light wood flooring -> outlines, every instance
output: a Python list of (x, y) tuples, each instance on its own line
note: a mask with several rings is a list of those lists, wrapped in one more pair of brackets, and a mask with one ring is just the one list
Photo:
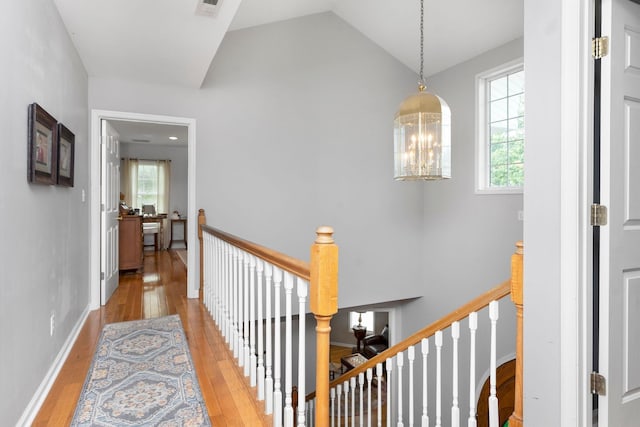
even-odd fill
[(255, 392), (235, 368), (235, 362), (221, 336), (203, 305), (198, 300), (186, 299), (186, 269), (173, 250), (172, 251), (144, 252), (144, 273), (129, 273), (121, 274), (119, 287), (105, 306), (90, 313), (59, 375), (42, 406), (32, 426), (64, 426), (70, 423), (103, 326), (108, 323), (156, 317), (173, 314), (179, 314), (184, 327), (202, 393), (213, 425), (217, 427), (228, 426), (264, 426), (272, 424), (270, 418), (263, 415), (263, 409), (254, 397)]

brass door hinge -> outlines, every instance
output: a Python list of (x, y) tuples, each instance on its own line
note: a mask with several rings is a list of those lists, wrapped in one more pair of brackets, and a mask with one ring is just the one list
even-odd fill
[(601, 396), (606, 396), (606, 378), (602, 375), (597, 372), (592, 372), (590, 375), (590, 383), (591, 393)]
[(607, 207), (603, 205), (597, 204), (592, 204), (591, 207), (590, 226), (603, 226), (607, 225)]
[(592, 38), (592, 57), (595, 59), (600, 59), (608, 55), (609, 40), (607, 36), (602, 36), (604, 37)]

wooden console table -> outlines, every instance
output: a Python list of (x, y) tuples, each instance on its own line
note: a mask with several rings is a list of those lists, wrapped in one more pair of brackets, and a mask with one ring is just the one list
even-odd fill
[[(179, 219), (171, 219), (171, 238), (169, 246), (169, 250), (173, 245), (175, 243), (184, 243), (186, 250), (187, 246), (187, 218), (181, 218)], [(182, 224), (183, 235), (182, 233), (183, 239), (174, 239), (174, 224)]]

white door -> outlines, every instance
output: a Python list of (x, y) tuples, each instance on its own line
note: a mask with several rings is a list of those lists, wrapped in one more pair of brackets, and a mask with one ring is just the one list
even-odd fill
[(101, 120), (101, 230), (101, 271), (103, 277), (101, 281), (101, 305), (105, 305), (108, 300), (118, 286), (119, 278), (119, 204), (120, 180), (119, 135), (107, 121)]
[(603, 0), (602, 35), (609, 36), (609, 54), (602, 59), (602, 204), (608, 206), (609, 214), (608, 225), (601, 227), (601, 265), (600, 368), (607, 381), (606, 395), (599, 398), (599, 425), (609, 427), (640, 425), (640, 5), (630, 0)]

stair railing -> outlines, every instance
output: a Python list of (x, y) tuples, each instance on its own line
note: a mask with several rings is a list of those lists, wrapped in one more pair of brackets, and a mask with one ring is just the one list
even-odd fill
[[(452, 345), (451, 379), (452, 391), (450, 413), (451, 426), (459, 427), (463, 416), (458, 403), (459, 396), (458, 381), (461, 372), (458, 363), (458, 343), (461, 332), (461, 321), (467, 320), (469, 339), (469, 404), (467, 420), (468, 427), (476, 427), (476, 366), (477, 354), (476, 335), (478, 328), (478, 311), (488, 306), (490, 322), (490, 395), (488, 399), (489, 415), (488, 426), (499, 427), (498, 398), (496, 391), (496, 329), (499, 316), (498, 301), (510, 293), (516, 308), (516, 367), (514, 411), (509, 420), (509, 427), (519, 427), (523, 426), (522, 403), (522, 333), (523, 311), (522, 296), (523, 248), (521, 241), (511, 259), (512, 278), (497, 286), (374, 357), (365, 361), (329, 383), (330, 391), (330, 426), (382, 426), (385, 420), (387, 426), (415, 425), (414, 413), (419, 412), (421, 426), (442, 426), (442, 403), (446, 397), (442, 395), (442, 354), (445, 338), (444, 331), (448, 329)], [(320, 390), (306, 395), (306, 411), (313, 414), (316, 398), (320, 398)], [(428, 364), (436, 362), (435, 388), (430, 382)], [(435, 408), (429, 408), (428, 391), (435, 389)], [(421, 363), (421, 378), (415, 378), (414, 369)], [(385, 413), (381, 399), (386, 394)], [(393, 415), (390, 410), (392, 406), (396, 409)], [(421, 393), (416, 393), (415, 388), (420, 388)], [(408, 407), (406, 417), (403, 412)], [(376, 410), (371, 412), (375, 404)], [(414, 407), (421, 408), (417, 412)]]
[[(296, 259), (206, 225), (205, 210), (200, 209), (198, 218), (200, 245), (202, 302), (209, 311), (250, 385), (257, 388), (257, 399), (264, 402), (265, 413), (272, 416), (274, 426), (292, 427), (309, 425), (328, 426), (329, 416), (329, 371), (329, 344), (330, 320), (337, 311), (337, 297), (338, 249), (333, 240), (331, 227), (319, 227), (316, 232), (317, 236), (311, 248), (310, 263)], [(308, 418), (303, 404), (294, 415), (293, 396), (294, 383), (301, 397), (305, 395), (306, 345), (306, 314), (310, 310), (316, 318), (316, 387), (319, 397), (315, 403), (314, 419)], [(294, 337), (293, 312), (296, 301), (298, 316), (298, 335)], [(296, 341), (299, 345), (294, 353), (293, 346)], [(293, 378), (294, 369), (298, 372), (297, 378)], [(282, 313), (281, 301), (285, 301)]]

